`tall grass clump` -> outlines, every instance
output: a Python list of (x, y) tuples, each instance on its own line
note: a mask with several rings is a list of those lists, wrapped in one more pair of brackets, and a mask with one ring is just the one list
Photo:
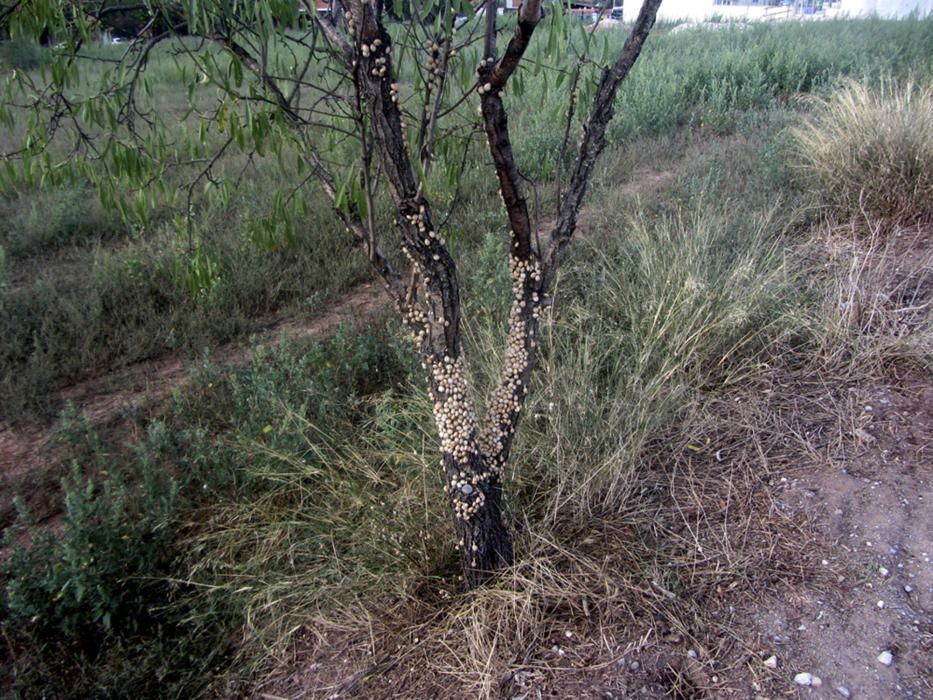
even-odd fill
[[(786, 275), (775, 241), (775, 222), (765, 213), (741, 223), (726, 207), (650, 220), (637, 216), (623, 225), (624, 231), (608, 231), (609, 239), (587, 246), (585, 261), (566, 278), (555, 302), (556, 320), (548, 330), (549, 351), (543, 359), (540, 380), (544, 385), (531, 394), (542, 400), (532, 408), (531, 419), (549, 435), (544, 442), (557, 448), (541, 461), (555, 480), (552, 507), (559, 511), (567, 503), (612, 510), (624, 503), (646, 448), (672, 420), (689, 412), (701, 388), (708, 390), (740, 380), (760, 350), (780, 331)], [(602, 226), (619, 226), (618, 219), (608, 218)]]
[(907, 80), (899, 85), (888, 79), (875, 88), (847, 79), (839, 89), (827, 97), (813, 99), (814, 113), (810, 120), (793, 131), (801, 164), (837, 215), (843, 217), (859, 217), (863, 214), (897, 223), (933, 220), (933, 87)]

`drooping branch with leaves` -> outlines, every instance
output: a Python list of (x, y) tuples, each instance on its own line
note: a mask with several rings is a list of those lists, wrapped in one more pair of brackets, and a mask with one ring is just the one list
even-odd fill
[[(596, 35), (581, 29), (563, 5), (526, 0), (514, 16), (500, 15), (496, 0), (473, 5), (465, 0), (431, 0), (386, 6), (382, 0), (337, 0), (326, 13), (308, 0), (194, 0), (113, 4), (103, 1), (19, 0), (0, 9), (13, 37), (54, 37), (58, 46), (38, 76), (23, 72), (8, 82), (0, 120), (13, 127), (14, 115), (28, 115), (22, 147), (2, 157), (36, 179), (90, 178), (105, 201), (130, 216), (146, 217), (148, 193), (163, 186), (166, 170), (180, 167), (194, 173), (184, 191), (182, 226), (190, 226), (198, 192), (212, 188), (229, 198), (231, 184), (218, 175), (218, 162), (230, 148), (245, 153), (247, 166), (260, 157), (271, 157), (294, 173), (295, 188), (276, 197), (275, 216), (288, 223), (322, 193), (385, 287), (412, 338), (423, 365), (434, 410), (446, 487), (467, 585), (473, 587), (513, 561), (512, 545), (501, 511), (503, 480), (539, 346), (539, 324), (555, 274), (572, 237), (596, 162), (603, 151), (618, 89), (635, 63), (655, 21), (660, 0), (647, 0), (616, 57), (605, 40), (602, 60), (589, 56)], [(512, 287), (502, 371), (479, 416), (461, 334), (460, 279), (442, 225), (454, 204), (434, 197), (434, 170), (440, 161), (454, 181), (475, 137), (485, 135), (490, 177), (496, 181), (509, 225), (508, 253)], [(526, 69), (526, 57), (540, 25), (547, 24), (548, 52), (559, 81), (570, 75), (569, 104), (554, 134), (562, 137), (558, 170), (565, 155), (576, 154), (572, 168), (558, 174), (557, 210), (546, 220), (533, 216), (510, 137), (508, 110), (533, 107), (506, 93), (517, 80), (547, 79), (546, 73)], [(157, 49), (173, 55), (181, 90), (188, 86), (187, 137), (176, 137), (165, 116), (148, 102), (150, 58)], [(117, 11), (127, 40), (116, 58), (90, 50)], [(79, 79), (83, 65), (104, 62), (99, 82), (91, 87)], [(591, 78), (588, 105), (579, 100), (583, 65)], [(202, 86), (213, 87), (214, 100), (201, 99)], [(579, 129), (579, 145), (568, 143)], [(577, 43), (565, 41), (576, 31)]]

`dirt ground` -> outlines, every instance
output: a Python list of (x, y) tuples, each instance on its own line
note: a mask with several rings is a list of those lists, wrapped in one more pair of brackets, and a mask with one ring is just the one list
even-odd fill
[[(857, 415), (853, 442), (845, 453), (789, 474), (781, 486), (780, 501), (793, 511), (808, 513), (812, 522), (833, 545), (832, 554), (820, 562), (836, 575), (840, 590), (826, 594), (803, 590), (795, 600), (763, 601), (755, 621), (765, 635), (772, 637), (779, 664), (775, 674), (789, 677), (796, 672), (809, 672), (822, 679), (822, 685), (802, 692), (805, 697), (847, 697), (872, 698), (933, 698), (933, 470), (931, 464), (933, 441), (933, 388), (928, 377), (918, 377), (896, 387), (880, 385), (852, 396)], [(878, 657), (888, 651), (892, 660), (887, 664)]]

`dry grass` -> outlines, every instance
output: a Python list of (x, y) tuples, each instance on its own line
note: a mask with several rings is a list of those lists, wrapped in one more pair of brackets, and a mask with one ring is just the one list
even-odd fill
[[(657, 443), (671, 445), (686, 431), (695, 436), (702, 449), (648, 449), (649, 460), (631, 475), (630, 496), (622, 510), (523, 523), (517, 543), (520, 559), (496, 584), (471, 593), (451, 592), (449, 580), (426, 581), (421, 591), (388, 609), (352, 607), (318, 623), (319, 636), (312, 658), (319, 665), (291, 680), (309, 697), (407, 698), (414, 697), (494, 698), (553, 691), (564, 697), (601, 697), (600, 690), (633, 695), (646, 686), (653, 695), (696, 696), (725, 690), (728, 678), (744, 677), (746, 666), (756, 667), (763, 646), (748, 625), (737, 625), (746, 609), (767, 592), (786, 593), (803, 583), (827, 590), (833, 582), (818, 562), (830, 550), (803, 521), (774, 498), (773, 482), (790, 461), (801, 459), (813, 445), (787, 443), (787, 434), (804, 435), (813, 425), (800, 425), (799, 396), (786, 403), (765, 390), (776, 380), (772, 374), (745, 388), (737, 388), (702, 406)], [(338, 672), (347, 659), (353, 672)], [(276, 692), (286, 692), (279, 677)]]
[[(704, 697), (757, 688), (780, 691), (760, 664), (772, 643), (756, 620), (762, 599), (790, 599), (803, 588), (830, 596), (841, 594), (835, 572), (820, 563), (836, 550), (799, 511), (781, 498), (785, 476), (839, 461), (857, 438), (858, 392), (888, 368), (929, 360), (930, 245), (919, 229), (890, 232), (824, 228), (765, 260), (787, 259), (783, 270), (751, 264), (760, 298), (746, 294), (741, 301), (774, 312), (776, 300), (792, 281), (806, 306), (786, 307), (762, 344), (744, 332), (715, 335), (716, 320), (736, 313), (724, 281), (750, 262), (740, 251), (723, 270), (711, 271), (697, 307), (674, 290), (697, 286), (681, 266), (701, 253), (703, 234), (694, 238), (681, 257), (650, 252), (664, 234), (635, 238), (641, 251), (637, 266), (620, 265), (619, 250), (608, 253), (612, 264), (596, 265), (597, 274), (645, 269), (665, 282), (653, 287), (631, 278), (632, 303), (622, 304), (622, 279), (599, 278), (617, 304), (606, 312), (606, 297), (585, 298), (603, 309), (604, 325), (566, 302), (540, 374), (539, 398), (524, 427), (529, 434), (513, 489), (526, 507), (517, 535), (518, 562), (493, 585), (470, 593), (458, 593), (449, 577), (426, 578), (385, 608), (353, 604), (318, 620), (312, 668), (287, 679), (273, 675), (263, 687), (313, 697), (405, 698), (421, 697), (491, 698), (556, 694), (563, 697), (629, 697), (647, 691), (649, 696)], [(698, 339), (683, 356), (662, 343), (654, 362), (638, 362), (641, 392), (616, 393), (622, 365), (607, 371), (596, 336), (618, 352), (638, 317), (663, 318), (676, 312), (683, 337)], [(593, 333), (590, 343), (554, 340), (583, 327)], [(730, 365), (728, 349), (737, 343), (743, 360)], [(584, 381), (575, 372), (586, 366), (598, 373)], [(658, 419), (645, 425), (638, 417), (641, 411)], [(556, 396), (565, 403), (548, 411), (547, 403)], [(759, 239), (749, 250), (767, 251)], [(676, 405), (666, 404), (677, 385)]]
[(887, 232), (881, 223), (868, 223), (856, 221), (843, 226), (829, 227), (817, 235), (808, 247), (813, 277), (822, 295), (814, 333), (819, 345), (815, 356), (822, 363), (840, 368), (855, 376), (879, 372), (892, 363), (905, 363), (928, 368), (933, 357), (933, 330), (930, 308), (933, 291), (933, 248), (928, 227), (899, 228)]
[(810, 171), (829, 204), (842, 219), (856, 218), (865, 213), (873, 218), (883, 218), (893, 224), (933, 220), (933, 87), (908, 80), (899, 85), (890, 80), (884, 81), (875, 89), (848, 79), (828, 98), (813, 98), (814, 116), (807, 124), (793, 130), (802, 166)]

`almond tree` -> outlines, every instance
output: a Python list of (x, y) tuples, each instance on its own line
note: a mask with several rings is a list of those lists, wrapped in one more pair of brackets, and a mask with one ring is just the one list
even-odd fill
[[(147, 197), (169, 167), (197, 167), (186, 193), (187, 213), (194, 211), (196, 194), (205, 186), (230, 197), (216, 171), (226, 151), (239, 149), (253, 157), (272, 155), (294, 172), (296, 188), (275, 198), (274, 207), (287, 227), (305, 203), (305, 185), (313, 179), (377, 274), (413, 338), (427, 378), (440, 445), (446, 488), (467, 585), (474, 586), (513, 561), (512, 543), (501, 513), (502, 483), (539, 345), (539, 323), (554, 276), (570, 243), (593, 170), (603, 150), (617, 92), (634, 65), (654, 23), (660, 0), (646, 0), (618, 55), (604, 42), (602, 60), (592, 58), (593, 35), (579, 30), (560, 3), (544, 6), (541, 0), (525, 0), (513, 18), (498, 14), (498, 0), (471, 5), (467, 0), (411, 0), (388, 7), (384, 0), (337, 0), (321, 12), (311, 0), (203, 0), (124, 2), (97, 0), (23, 0), (5, 3), (0, 11), (13, 36), (54, 36), (62, 43), (41, 76), (22, 74), (9, 83), (0, 119), (12, 126), (14, 108), (30, 114), (28, 134), (20, 150), (6, 154), (5, 160), (20, 159), (26, 175), (61, 180), (81, 173), (98, 184), (102, 200), (131, 216), (146, 217)], [(504, 365), (482, 416), (478, 415), (461, 336), (461, 304), (458, 274), (429, 185), (437, 161), (456, 171), (458, 159), (468, 157), (471, 132), (482, 129), (510, 228), (508, 250), (512, 287)], [(533, 218), (512, 147), (504, 93), (514, 81), (547, 11), (548, 51), (570, 87), (561, 125), (557, 213), (546, 227)], [(172, 143), (165, 118), (148, 103), (147, 69), (157, 46), (174, 54), (183, 82), (188, 83), (195, 137)], [(81, 79), (81, 68), (93, 55), (87, 49), (115, 14), (139, 18), (134, 37), (91, 90)], [(69, 159), (55, 161), (48, 146), (65, 141), (72, 146)], [(206, 107), (196, 94), (199, 85), (213, 87), (216, 98)], [(391, 200), (391, 224), (379, 203), (387, 192)], [(527, 107), (518, 93), (507, 100), (513, 108)], [(592, 95), (588, 105), (577, 104), (583, 86)], [(561, 161), (575, 153), (572, 167), (561, 173)], [(478, 117), (464, 117), (469, 104), (478, 106)], [(197, 276), (211, 275), (194, 264)]]

